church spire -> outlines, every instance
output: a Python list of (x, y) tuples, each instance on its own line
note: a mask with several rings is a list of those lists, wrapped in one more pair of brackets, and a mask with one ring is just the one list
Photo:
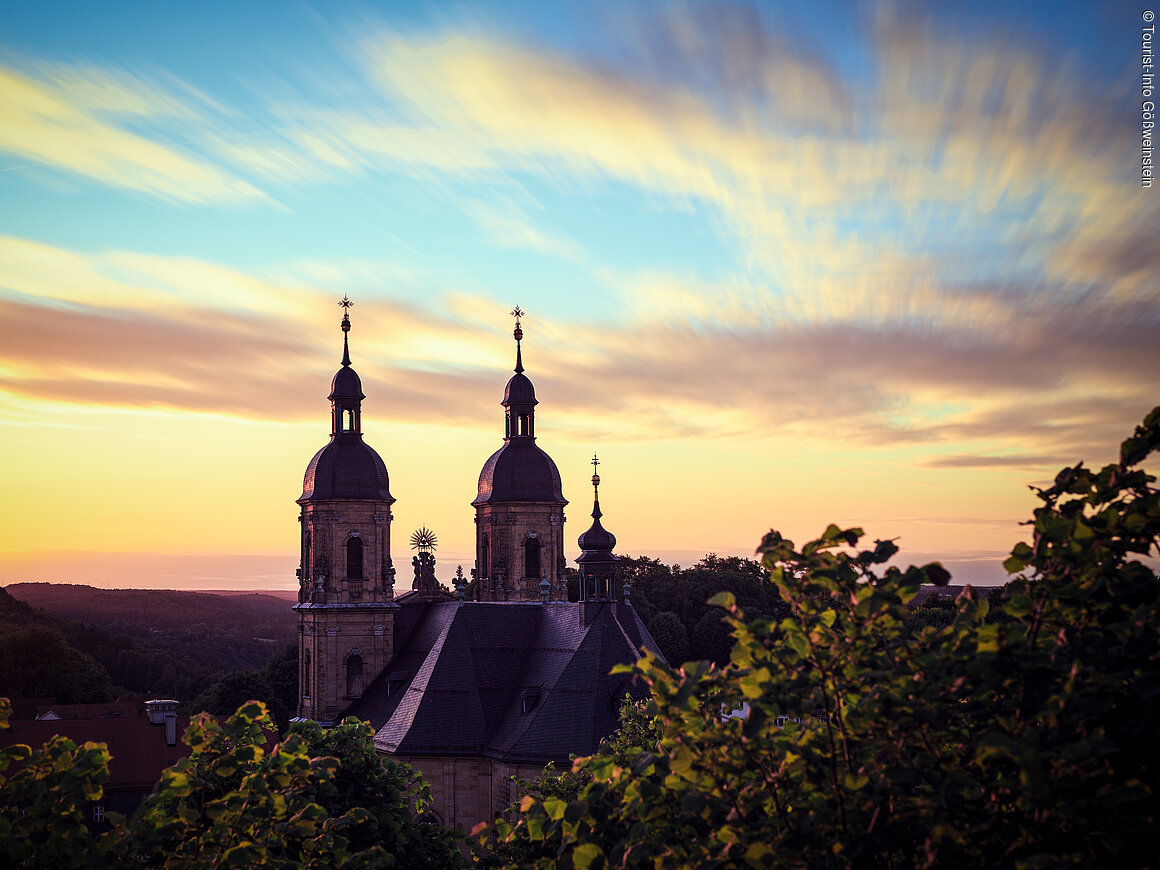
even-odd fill
[(594, 473), (591, 480), (594, 487), (594, 507), (591, 516), (598, 522), (602, 515), (599, 504), (599, 496), (598, 489), (600, 481), (600, 477), (596, 472), (596, 468), (600, 463), (595, 451), (591, 463), (594, 467)]
[(337, 304), (344, 309), (344, 311), (341, 327), (343, 333), (344, 347), (342, 362), (343, 368), (350, 367), (351, 363), (349, 352), (348, 335), (350, 329), (349, 308), (355, 304), (350, 300), (345, 293), (343, 299)]
[(515, 440), (521, 443), (530, 444), (534, 439), (534, 407), (537, 403), (532, 382), (524, 373), (521, 350), (521, 341), (524, 335), (519, 321), (526, 313), (517, 305), (510, 313), (516, 320), (516, 325), (513, 333), (517, 346), (515, 373), (508, 381), (502, 403), (505, 409), (505, 441)]
[(343, 335), (343, 355), (341, 367), (332, 380), (331, 391), (329, 396), (332, 406), (332, 436), (351, 434), (361, 434), (361, 402), (365, 397), (362, 392), (360, 379), (351, 365), (348, 337), (350, 329), (349, 309), (355, 304), (345, 295), (338, 305), (345, 310), (340, 325)]
[[(599, 503), (599, 490), (600, 478), (597, 472), (591, 478), (594, 489), (593, 523), (590, 528), (580, 535), (577, 542), (582, 552), (576, 559), (580, 566), (580, 597), (581, 601), (598, 600), (614, 600), (617, 596), (615, 582), (617, 557), (612, 553), (616, 543), (616, 537), (601, 525), (602, 512)], [(601, 463), (595, 453), (591, 461), (595, 469)]]
[(524, 371), (522, 363), (521, 348), (521, 342), (523, 335), (520, 323), (520, 318), (526, 313), (517, 305), (510, 313), (516, 320), (515, 327), (513, 334), (517, 344), (516, 365), (514, 370), (518, 375)]

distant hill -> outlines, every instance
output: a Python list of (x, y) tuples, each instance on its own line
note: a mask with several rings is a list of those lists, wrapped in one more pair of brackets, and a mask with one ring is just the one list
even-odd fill
[[(191, 680), (185, 679), (171, 667), (150, 682), (175, 683), (183, 690), (179, 700), (188, 700), (220, 674), (241, 669), (261, 669), (288, 644), (296, 640), (296, 618), (288, 600), (273, 595), (257, 593), (224, 595), (202, 592), (100, 589), (82, 585), (39, 583), (15, 583), (5, 588), (11, 596), (66, 620), (130, 639), (140, 648), (153, 654), (152, 663), (180, 661)], [(115, 682), (126, 685), (128, 681), (110, 668)], [(137, 667), (146, 664), (139, 659)]]
[(228, 597), (251, 595), (264, 595), (288, 602), (292, 604), (298, 601), (298, 592), (290, 590), (210, 590), (190, 590), (197, 593), (211, 594)]
[(143, 629), (151, 633), (168, 629), (184, 629), (203, 624), (212, 632), (289, 642), (295, 638), (296, 618), (286, 599), (275, 595), (259, 593), (227, 594), (165, 590), (104, 589), (81, 585), (43, 583), (16, 583), (5, 587), (11, 595), (32, 605), (68, 619), (136, 635)]

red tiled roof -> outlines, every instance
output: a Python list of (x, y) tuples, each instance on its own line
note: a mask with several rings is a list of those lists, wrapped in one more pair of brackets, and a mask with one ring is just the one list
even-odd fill
[(21, 721), (11, 721), (9, 729), (0, 733), (0, 745), (27, 744), (36, 750), (57, 733), (80, 744), (92, 741), (106, 744), (111, 756), (109, 767), (110, 778), (105, 786), (106, 790), (149, 787), (158, 781), (163, 770), (181, 758), (189, 755), (191, 749), (179, 739), (189, 724), (190, 717), (177, 717), (176, 746), (166, 745), (166, 729), (164, 725), (151, 725), (147, 716), (139, 716), (132, 718), (99, 718)]

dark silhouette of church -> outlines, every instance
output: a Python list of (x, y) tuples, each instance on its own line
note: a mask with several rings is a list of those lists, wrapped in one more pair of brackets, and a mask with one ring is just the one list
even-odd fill
[(379, 752), (415, 765), (430, 785), (436, 809), (446, 825), (467, 829), (505, 809), (512, 799), (511, 777), (534, 778), (549, 762), (566, 763), (571, 754), (590, 754), (618, 725), (618, 707), (626, 694), (639, 698), (644, 692), (625, 675), (609, 675), (613, 665), (638, 660), (644, 648), (661, 655), (616, 578), (615, 537), (602, 527), (596, 474), (592, 526), (579, 537), (580, 601), (569, 603), (565, 580), (564, 499), (560, 474), (551, 457), (535, 443), (535, 390), (523, 367), (521, 309), (515, 308), (516, 371), (504, 388), (504, 443), (482, 466), (475, 500), (476, 548), (473, 600), (467, 600), (463, 584), (452, 594), (441, 589), (434, 577), (434, 537), (426, 528), (413, 535), (415, 578), (409, 591), (396, 596), (391, 546), (392, 498), (385, 462), (363, 439), (361, 426), (362, 384), (349, 359), (349, 310), (343, 310), (343, 361), (331, 384), (331, 436), (307, 466), (300, 499), (301, 563), (299, 570), (300, 692), (298, 716), (331, 724), (350, 714), (371, 723)]

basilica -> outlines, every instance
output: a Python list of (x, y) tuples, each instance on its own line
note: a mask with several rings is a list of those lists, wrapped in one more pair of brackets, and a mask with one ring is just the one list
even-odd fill
[(466, 830), (504, 810), (514, 798), (511, 777), (535, 778), (549, 762), (566, 763), (572, 754), (589, 754), (617, 727), (619, 706), (626, 694), (639, 698), (643, 690), (624, 674), (610, 675), (613, 665), (636, 661), (645, 649), (661, 654), (631, 605), (631, 590), (616, 583), (615, 537), (602, 527), (598, 475), (593, 475), (593, 525), (578, 538), (579, 600), (570, 603), (565, 578), (565, 500), (559, 469), (535, 441), (535, 389), (523, 366), (521, 311), (515, 308), (515, 369), (503, 392), (503, 442), (483, 464), (474, 501), (476, 553), (471, 596), (462, 580), (453, 594), (438, 586), (427, 530), (415, 534), (414, 580), (397, 595), (391, 550), (392, 498), (386, 464), (361, 435), (362, 383), (351, 363), (349, 301), (344, 299), (342, 363), (331, 384), (331, 435), (306, 468), (300, 499), (301, 557), (297, 611), (300, 637), (298, 717), (330, 724), (352, 715), (371, 723), (378, 752), (416, 766), (430, 785), (436, 812), (446, 825)]

